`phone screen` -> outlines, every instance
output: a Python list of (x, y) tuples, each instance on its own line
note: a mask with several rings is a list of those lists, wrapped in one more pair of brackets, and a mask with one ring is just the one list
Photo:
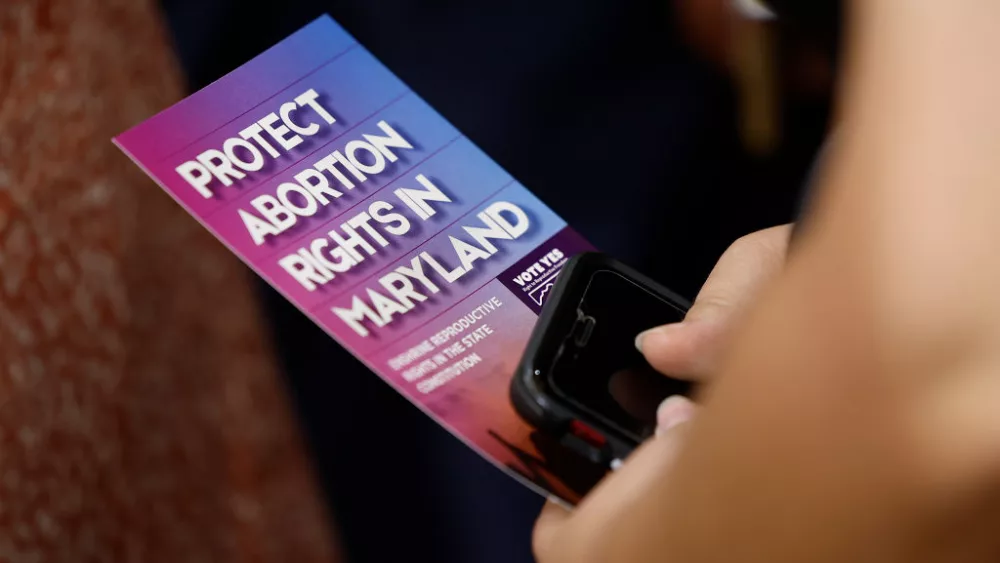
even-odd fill
[(555, 358), (549, 377), (554, 392), (583, 412), (637, 442), (646, 439), (655, 430), (655, 413), (660, 402), (671, 395), (688, 394), (691, 384), (657, 373), (635, 348), (635, 337), (641, 332), (656, 326), (682, 321), (685, 313), (682, 309), (616, 272), (609, 270), (595, 270), (577, 306), (577, 319), (572, 330), (564, 338)]

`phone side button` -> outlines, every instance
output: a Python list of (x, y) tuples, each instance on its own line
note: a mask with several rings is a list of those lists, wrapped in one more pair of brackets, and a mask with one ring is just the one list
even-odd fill
[(575, 419), (570, 425), (569, 430), (562, 438), (560, 443), (593, 463), (606, 466), (610, 460), (611, 453), (606, 440), (600, 433)]
[(607, 442), (606, 438), (598, 431), (578, 420), (573, 420), (570, 424), (570, 432), (576, 436), (597, 448), (602, 448), (606, 446)]

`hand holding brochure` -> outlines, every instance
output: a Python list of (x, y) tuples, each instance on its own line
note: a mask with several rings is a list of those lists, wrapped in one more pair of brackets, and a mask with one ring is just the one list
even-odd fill
[[(212, 85), (115, 138), (117, 145), (245, 262), (315, 322), (395, 388), (481, 454), (537, 488), (573, 503), (603, 475), (603, 469), (588, 464), (522, 421), (511, 407), (508, 392), (510, 381), (548, 291), (569, 257), (592, 248), (556, 215), (445, 120), (328, 17), (322, 17)], [(339, 377), (337, 365), (330, 365), (328, 377)]]

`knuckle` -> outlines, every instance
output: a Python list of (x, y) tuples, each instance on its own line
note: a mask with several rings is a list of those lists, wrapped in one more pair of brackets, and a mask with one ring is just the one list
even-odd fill
[(757, 232), (742, 236), (733, 242), (727, 250), (727, 253), (738, 254), (736, 255), (756, 254), (767, 247), (763, 242), (764, 237), (760, 236), (760, 232)]
[(731, 297), (720, 292), (712, 292), (699, 297), (692, 308), (692, 310), (696, 315), (702, 312), (707, 311), (726, 310), (733, 307), (734, 303)]
[(791, 225), (784, 225), (754, 232), (743, 236), (735, 240), (726, 252), (761, 254), (759, 253), (774, 254), (784, 254), (791, 231)]

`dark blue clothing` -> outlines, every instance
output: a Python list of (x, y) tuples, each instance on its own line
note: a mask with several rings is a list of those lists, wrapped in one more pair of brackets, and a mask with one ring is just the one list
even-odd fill
[[(800, 142), (775, 163), (750, 161), (739, 152), (731, 92), (724, 78), (691, 56), (677, 41), (667, 2), (575, 0), (480, 2), (393, 0), (324, 1), (320, 0), (164, 0), (164, 6), (191, 89), (201, 88), (321, 14), (328, 13), (463, 132), (599, 247), (682, 293), (692, 297), (719, 254), (736, 236), (790, 220), (796, 189), (821, 132), (823, 119), (808, 112), (791, 117), (803, 123)], [(268, 288), (261, 288), (288, 379), (342, 538), (353, 562), (513, 563), (530, 561), (530, 530), (542, 500), (499, 472), (425, 417)]]

